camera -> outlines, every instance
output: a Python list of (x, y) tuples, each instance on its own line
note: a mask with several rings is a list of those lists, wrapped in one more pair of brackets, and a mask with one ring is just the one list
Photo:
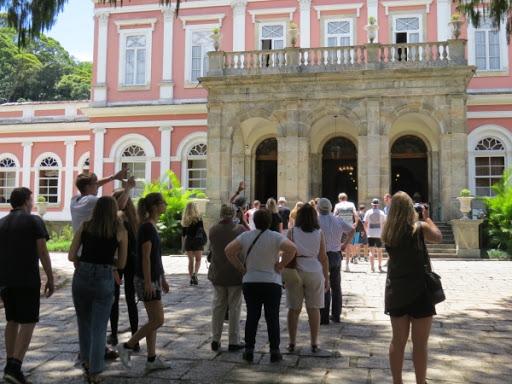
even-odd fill
[(424, 209), (428, 209), (428, 204), (420, 203), (415, 203), (414, 206), (415, 211), (418, 213), (419, 220), (424, 220), (423, 215), (423, 211)]

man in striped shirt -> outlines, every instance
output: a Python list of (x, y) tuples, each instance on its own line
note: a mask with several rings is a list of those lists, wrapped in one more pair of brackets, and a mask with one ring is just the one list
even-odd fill
[[(355, 227), (347, 223), (341, 218), (333, 216), (331, 202), (325, 198), (321, 198), (318, 203), (319, 217), (319, 225), (324, 234), (326, 243), (326, 249), (329, 260), (330, 291), (325, 293), (325, 305), (321, 312), (321, 324), (329, 324), (330, 319), (334, 322), (339, 323), (340, 319), (342, 304), (341, 279), (341, 270), (342, 258), (341, 251), (345, 249), (346, 245), (350, 243), (355, 231)], [(331, 295), (332, 297), (332, 316), (329, 318)], [(341, 243), (341, 239), (344, 233), (347, 235), (343, 244)]]

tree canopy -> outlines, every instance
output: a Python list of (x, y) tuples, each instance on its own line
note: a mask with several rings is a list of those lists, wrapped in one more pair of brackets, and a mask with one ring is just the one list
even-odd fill
[(5, 27), (6, 23), (5, 18), (0, 15), (0, 102), (13, 102), (21, 100), (39, 101), (88, 99), (90, 95), (92, 68), (92, 63), (81, 63), (77, 61), (55, 40), (42, 34), (28, 42), (25, 46), (20, 48), (17, 43), (17, 32), (14, 28)]
[(458, 0), (458, 7), (459, 11), (467, 16), (469, 22), (470, 22), (477, 28), (484, 19), (490, 20), (492, 24), (498, 27), (505, 23), (508, 36), (512, 31), (512, 0)]
[[(59, 14), (60, 14), (69, 0), (0, 0), (0, 12), (6, 12), (8, 25), (13, 28), (18, 32), (18, 42), (20, 46), (23, 46), (29, 41), (40, 34), (50, 29), (55, 23)], [(121, 6), (131, 0), (99, 0), (104, 3), (117, 6)], [(167, 5), (176, 4), (176, 9), (179, 10), (180, 0), (159, 0), (162, 4)]]

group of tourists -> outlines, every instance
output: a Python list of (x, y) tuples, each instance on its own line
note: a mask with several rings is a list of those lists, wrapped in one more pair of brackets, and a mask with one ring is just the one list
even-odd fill
[[(298, 324), (301, 311), (305, 304), (309, 322), (311, 354), (319, 356), (329, 355), (320, 347), (319, 326), (341, 321), (342, 299), (341, 282), (342, 252), (346, 254), (346, 267), (359, 257), (360, 248), (367, 246), (373, 272), (375, 255), (381, 272), (383, 243), (389, 255), (385, 293), (385, 313), (390, 316), (393, 333), (389, 351), (393, 383), (402, 383), (402, 370), (405, 346), (412, 328), (413, 358), (418, 383), (426, 383), (427, 343), (435, 307), (421, 279), (424, 269), (424, 241), (439, 242), (442, 234), (429, 217), (427, 206), (422, 206), (422, 222), (418, 217), (411, 198), (404, 192), (384, 196), (384, 211), (379, 210), (379, 200), (373, 198), (370, 209), (350, 203), (346, 194), (341, 193), (334, 208), (328, 198), (314, 199), (307, 203), (298, 202), (291, 211), (284, 196), (264, 202), (255, 201), (250, 209), (243, 194), (244, 186), (241, 182), (237, 191), (220, 210), (219, 221), (210, 227), (207, 235), (197, 206), (192, 202), (187, 204), (182, 217), (182, 249), (188, 256), (190, 285), (197, 286), (203, 250), (209, 255), (208, 278), (213, 285), (211, 350), (220, 351), (223, 324), (227, 316), (229, 323), (228, 352), (243, 351), (242, 359), (253, 362), (259, 320), (263, 309), (268, 332), (271, 362), (282, 361), (279, 314), (283, 287), (286, 293), (288, 341), (287, 352), (294, 353), (296, 349)], [(167, 206), (161, 194), (151, 193), (139, 198), (136, 210), (130, 195), (136, 181), (123, 169), (111, 177), (99, 180), (94, 174), (79, 174), (75, 184), (80, 193), (71, 200), (72, 225), (75, 232), (68, 257), (75, 267), (72, 285), (72, 295), (77, 317), (79, 345), (79, 360), (88, 383), (101, 383), (106, 359), (119, 357), (126, 367), (131, 367), (130, 356), (140, 350), (139, 341), (146, 339), (147, 357), (145, 372), (169, 368), (169, 364), (156, 355), (157, 330), (165, 323), (162, 295), (169, 292), (162, 261), (162, 252), (157, 222)], [(7, 320), (5, 382), (19, 384), (27, 383), (21, 368), (39, 313), (40, 281), (38, 264), (40, 259), (46, 274), (45, 294), (48, 298), (54, 291), (51, 263), (46, 246), (48, 235), (43, 221), (32, 213), (33, 193), (25, 187), (13, 190), (10, 201), (13, 211), (0, 221), (0, 288)], [(132, 337), (119, 344), (118, 333), (120, 287), (123, 283)], [(98, 188), (116, 179), (124, 186), (111, 196), (97, 197)], [(137, 304), (143, 302), (148, 318), (147, 323), (139, 327)], [(239, 331), (243, 296), (247, 314), (243, 341)], [(107, 340), (107, 329), (110, 318), (111, 332)], [(117, 351), (107, 348), (107, 343), (117, 347)]]

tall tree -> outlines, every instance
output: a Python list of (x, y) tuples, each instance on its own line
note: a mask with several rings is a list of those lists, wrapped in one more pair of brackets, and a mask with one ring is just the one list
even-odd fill
[[(9, 26), (16, 29), (18, 33), (18, 39), (19, 45), (24, 46), (27, 42), (45, 31), (49, 30), (55, 23), (59, 14), (60, 14), (69, 0), (0, 0), (0, 12), (6, 12)], [(117, 6), (121, 6), (131, 0), (101, 0), (103, 3)], [(162, 4), (167, 5), (176, 4), (177, 11), (179, 10), (180, 0), (159, 0)]]
[(512, 32), (512, 0), (456, 0), (458, 3), (458, 8), (460, 12), (466, 15), (473, 26), (478, 27), (482, 20), (486, 19), (491, 21), (495, 26), (499, 27), (505, 22), (508, 37)]

